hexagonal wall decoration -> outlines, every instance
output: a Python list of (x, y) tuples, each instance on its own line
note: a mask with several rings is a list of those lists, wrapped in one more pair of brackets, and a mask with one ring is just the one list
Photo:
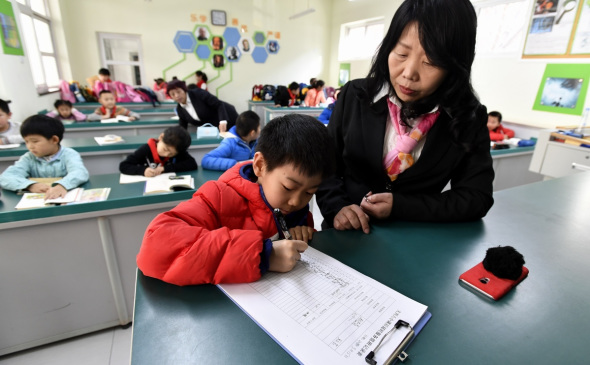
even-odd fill
[(209, 46), (201, 44), (202, 45), (197, 46), (196, 50), (196, 54), (198, 58), (205, 60), (207, 60), (210, 58), (211, 54), (211, 50)]
[(227, 60), (224, 54), (222, 53), (215, 52), (212, 57), (211, 62), (214, 68), (218, 70), (222, 70), (226, 68)]
[(238, 62), (241, 56), (241, 53), (238, 47), (234, 46), (228, 46), (225, 50), (225, 55), (228, 62)]
[(187, 31), (177, 31), (173, 41), (179, 52), (184, 53), (190, 53), (194, 52), (196, 44), (196, 40), (192, 33)]
[(258, 31), (253, 34), (253, 39), (256, 45), (264, 45), (266, 38), (264, 32)]
[(251, 53), (254, 47), (254, 45), (252, 39), (248, 37), (241, 37), (239, 44), (238, 42), (238, 47), (240, 51), (242, 54), (247, 53)]
[(237, 46), (241, 36), (239, 31), (237, 28), (231, 27), (227, 27), (229, 28), (226, 28), (223, 34), (223, 36), (227, 43), (226, 47), (232, 46), (236, 47)]
[(266, 48), (269, 54), (277, 54), (280, 48), (279, 42), (276, 40), (269, 40), (267, 43)]
[(203, 24), (199, 24), (195, 26), (194, 35), (195, 39), (196, 38), (197, 42), (208, 42), (211, 36), (211, 32), (208, 26)]
[(252, 57), (255, 63), (265, 63), (266, 60), (268, 56), (268, 54), (265, 48), (257, 46), (258, 47), (255, 47), (252, 53)]

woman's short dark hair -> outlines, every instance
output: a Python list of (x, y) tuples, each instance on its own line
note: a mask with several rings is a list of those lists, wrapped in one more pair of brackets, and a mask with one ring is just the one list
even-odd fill
[(370, 103), (385, 84), (391, 94), (395, 94), (390, 78), (388, 63), (389, 55), (398, 42), (403, 32), (409, 24), (416, 23), (421, 44), (430, 62), (447, 72), (445, 79), (434, 93), (417, 101), (404, 103), (401, 116), (404, 121), (427, 112), (438, 105), (452, 117), (451, 128), (454, 136), (458, 142), (459, 131), (457, 124), (461, 121), (472, 120), (480, 104), (471, 84), (471, 69), (475, 54), (477, 20), (475, 11), (469, 0), (405, 0), (397, 10), (392, 20), (388, 31), (373, 59), (371, 68), (368, 75), (367, 94)]
[(170, 95), (170, 91), (176, 89), (182, 89), (185, 93), (188, 90), (185, 82), (181, 80), (175, 79), (177, 80), (173, 80), (167, 83), (167, 89), (166, 91), (168, 95)]

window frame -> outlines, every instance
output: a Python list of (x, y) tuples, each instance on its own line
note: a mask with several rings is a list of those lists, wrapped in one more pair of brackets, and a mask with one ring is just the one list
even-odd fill
[[(99, 49), (102, 67), (109, 69), (108, 65), (122, 65), (135, 66), (139, 67), (139, 73), (142, 83), (146, 82), (143, 49), (141, 39), (141, 35), (120, 33), (101, 32), (97, 32), (97, 40), (99, 45)], [(106, 56), (106, 52), (104, 44), (104, 39), (118, 39), (133, 40), (137, 42), (138, 48), (138, 61), (123, 61), (107, 60)], [(132, 85), (135, 87), (140, 87), (143, 85)]]
[[(36, 31), (33, 30), (33, 35), (40, 58), (39, 63), (43, 66), (43, 57), (54, 57), (57, 70), (57, 76), (58, 80), (62, 80), (62, 72), (58, 58), (58, 52), (53, 29), (50, 9), (46, 0), (42, 0), (46, 11), (47, 15), (39, 13), (33, 10), (31, 4), (31, 0), (23, 0), (26, 4), (22, 4), (19, 0), (13, 3), (18, 7), (21, 25), (20, 29), (23, 33), (23, 40), (26, 42), (24, 35), (25, 29), (22, 25), (22, 15), (30, 16), (34, 28), (34, 24), (35, 20), (46, 23), (49, 30), (49, 34), (52, 44), (53, 52), (43, 52), (39, 44)], [(41, 67), (44, 83), (35, 85), (38, 95), (43, 95), (58, 91), (59, 91), (59, 81), (57, 85), (48, 85), (44, 67)], [(34, 57), (28, 52), (26, 53), (27, 58)], [(29, 61), (29, 67), (32, 68), (30, 60)], [(29, 47), (25, 47), (26, 50)]]
[(364, 28), (365, 36), (368, 27), (375, 25), (382, 25), (384, 33), (379, 39), (378, 46), (382, 41), (386, 30), (385, 17), (374, 17), (376, 18), (371, 18), (353, 22), (341, 24), (340, 29), (340, 37), (338, 49), (338, 62), (342, 62), (364, 60), (370, 59), (374, 56), (376, 49), (370, 54), (366, 55), (360, 55), (356, 57), (352, 57), (345, 55), (343, 55), (341, 49), (343, 48), (348, 36), (352, 29)]

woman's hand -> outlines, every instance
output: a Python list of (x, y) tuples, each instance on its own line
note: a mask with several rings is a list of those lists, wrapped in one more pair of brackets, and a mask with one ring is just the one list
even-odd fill
[(303, 241), (307, 243), (312, 239), (314, 230), (313, 227), (305, 226), (297, 226), (289, 229), (289, 233), (291, 234), (293, 240), (298, 240)]
[(390, 216), (392, 210), (393, 200), (393, 193), (383, 193), (373, 194), (370, 192), (362, 199), (360, 206), (365, 213), (373, 217), (380, 219), (384, 219)]
[(360, 206), (353, 204), (352, 205), (346, 206), (341, 209), (335, 217), (333, 223), (335, 229), (339, 230), (362, 229), (364, 233), (370, 233), (369, 222), (369, 216), (362, 210)]

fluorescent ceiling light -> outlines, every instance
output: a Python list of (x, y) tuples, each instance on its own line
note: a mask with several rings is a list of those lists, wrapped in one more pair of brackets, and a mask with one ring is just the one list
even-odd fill
[(315, 9), (313, 8), (309, 8), (301, 12), (295, 14), (289, 17), (290, 20), (295, 19), (308, 14), (315, 12)]

